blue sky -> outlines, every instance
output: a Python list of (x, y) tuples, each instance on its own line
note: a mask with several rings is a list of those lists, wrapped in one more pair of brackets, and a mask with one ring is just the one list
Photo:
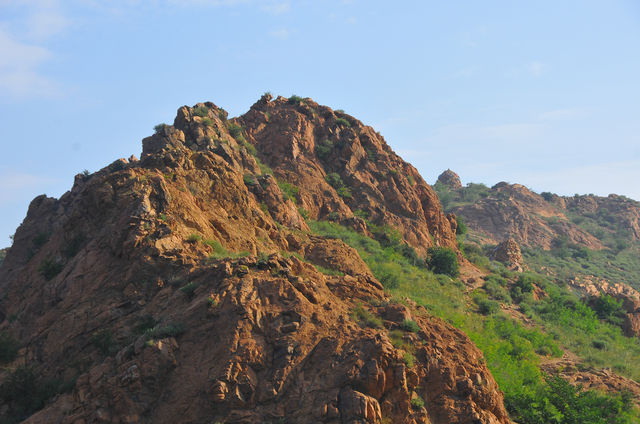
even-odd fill
[(500, 181), (523, 183), (535, 190), (571, 195), (575, 193), (621, 194), (640, 199), (640, 1), (425, 1), (321, 0), (305, 1), (267, 0), (0, 0), (0, 246), (10, 244), (9, 237), (24, 217), (31, 198), (43, 193), (58, 197), (72, 186), (74, 174), (86, 169), (94, 172), (117, 158), (141, 153), (141, 139), (150, 134), (155, 123), (172, 121), (179, 106), (209, 100), (228, 110), (232, 116), (244, 113), (265, 90), (285, 96), (297, 94), (346, 111), (380, 131), (394, 150), (416, 166), (429, 183), (448, 167), (459, 173), (464, 183), (481, 182), (492, 185)]

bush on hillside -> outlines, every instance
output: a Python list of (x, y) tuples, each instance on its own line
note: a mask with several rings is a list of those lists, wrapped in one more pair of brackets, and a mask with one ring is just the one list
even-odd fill
[(459, 273), (459, 266), (456, 254), (451, 248), (441, 247), (432, 247), (434, 248), (429, 248), (428, 253), (427, 265), (430, 270), (435, 273), (448, 275), (454, 278), (458, 277)]

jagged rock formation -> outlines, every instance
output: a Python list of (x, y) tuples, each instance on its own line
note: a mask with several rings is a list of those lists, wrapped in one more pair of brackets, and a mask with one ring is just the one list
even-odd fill
[[(281, 97), (273, 101), (269, 96), (265, 96), (238, 120), (246, 128), (247, 142), (259, 147), (259, 158), (274, 169), (275, 175), (299, 187), (299, 205), (308, 211), (311, 218), (323, 218), (333, 213), (334, 218), (346, 224), (350, 223), (357, 228), (362, 225), (361, 219), (353, 216), (355, 212), (368, 217), (372, 222), (397, 228), (408, 243), (422, 253), (433, 244), (431, 236), (438, 245), (456, 248), (455, 232), (442, 211), (436, 193), (422, 178), (414, 167), (404, 161), (392, 151), (379, 134), (353, 117), (320, 105), (308, 99), (293, 103)], [(350, 195), (340, 195), (339, 182), (332, 184), (327, 180), (328, 175), (337, 176), (350, 190)]]
[(507, 268), (518, 272), (522, 272), (523, 259), (520, 247), (512, 237), (498, 244), (499, 245), (491, 252), (491, 259), (496, 260), (505, 264)]
[(455, 189), (462, 188), (460, 177), (456, 173), (449, 169), (448, 169), (441, 173), (436, 181), (446, 186), (451, 189)]
[[(141, 159), (119, 160), (92, 175), (77, 175), (73, 188), (59, 199), (42, 196), (34, 199), (0, 270), (0, 330), (15, 335), (21, 348), (11, 368), (23, 363), (36, 368), (38, 377), (72, 382), (70, 391), (51, 398), (43, 409), (27, 419), (27, 423), (78, 423), (101, 422), (152, 423), (201, 422), (250, 423), (285, 420), (290, 423), (380, 423), (384, 419), (405, 423), (508, 423), (501, 394), (480, 353), (467, 336), (418, 307), (389, 304), (381, 286), (356, 251), (341, 241), (312, 235), (303, 215), (337, 220), (367, 234), (366, 214), (371, 222), (393, 226), (420, 252), (435, 244), (455, 247), (455, 234), (434, 193), (414, 169), (394, 154), (379, 135), (353, 118), (312, 102), (263, 97), (246, 115), (232, 121), (212, 102), (179, 109), (173, 126), (159, 126), (155, 135), (144, 139)], [(387, 331), (400, 328), (407, 315), (417, 323), (419, 331), (403, 335), (415, 351), (415, 362), (403, 360), (407, 352), (392, 345)], [(382, 326), (367, 327), (353, 311), (385, 317)], [(339, 271), (336, 275), (323, 274), (314, 264)], [(0, 415), (15, 413), (11, 404), (0, 407)]]

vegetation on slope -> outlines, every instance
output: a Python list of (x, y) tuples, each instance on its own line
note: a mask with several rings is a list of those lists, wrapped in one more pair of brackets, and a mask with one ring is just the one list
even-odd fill
[[(521, 423), (635, 423), (640, 417), (626, 394), (603, 394), (574, 387), (558, 377), (546, 375), (540, 371), (540, 358), (561, 356), (563, 348), (585, 357), (593, 365), (608, 366), (637, 379), (640, 375), (634, 364), (640, 363), (640, 348), (637, 341), (623, 336), (618, 328), (609, 323), (599, 320), (595, 311), (571, 296), (569, 292), (543, 277), (530, 274), (514, 282), (515, 276), (496, 263), (492, 265), (494, 272), (487, 279), (488, 286), (473, 293), (474, 303), (462, 283), (447, 276), (434, 274), (423, 266), (412, 263), (402, 252), (401, 243), (383, 246), (379, 242), (334, 223), (313, 221), (308, 223), (314, 233), (341, 239), (356, 249), (375, 275), (385, 286), (396, 302), (409, 298), (467, 333), (483, 352), (488, 366), (505, 395), (505, 404), (512, 417)], [(482, 308), (483, 301), (512, 301), (512, 295), (519, 303), (518, 307), (534, 319), (535, 325), (529, 329), (497, 308)], [(551, 296), (536, 302), (527, 287), (544, 283)], [(595, 339), (603, 340), (606, 348), (601, 350), (591, 342)]]

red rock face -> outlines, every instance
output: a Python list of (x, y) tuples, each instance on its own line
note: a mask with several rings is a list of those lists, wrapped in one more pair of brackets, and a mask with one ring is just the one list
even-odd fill
[[(175, 124), (144, 140), (141, 160), (119, 160), (91, 176), (79, 175), (72, 189), (58, 200), (41, 196), (34, 200), (0, 269), (1, 329), (15, 335), (22, 346), (14, 365), (25, 363), (36, 367), (39, 376), (75, 382), (71, 391), (51, 399), (45, 408), (24, 421), (30, 423), (76, 423), (103, 422), (150, 423), (203, 422), (251, 423), (284, 420), (291, 423), (381, 423), (383, 419), (401, 423), (508, 423), (502, 396), (476, 348), (464, 334), (416, 307), (385, 306), (389, 298), (355, 250), (340, 241), (311, 235), (299, 207), (313, 217), (335, 216), (366, 234), (367, 224), (353, 214), (355, 210), (367, 211), (373, 221), (395, 226), (415, 248), (424, 249), (433, 242), (452, 247), (456, 237), (433, 192), (412, 167), (395, 155), (375, 132), (352, 118), (306, 100), (301, 106), (264, 98), (238, 121), (247, 127), (246, 142), (227, 120), (226, 114), (211, 103), (179, 109)], [(415, 349), (415, 360), (405, 360), (405, 350), (393, 346), (388, 335), (409, 316), (418, 323), (419, 332), (403, 335)], [(358, 307), (385, 318), (379, 328), (369, 328), (353, 314)], [(353, 195), (345, 199), (324, 177), (335, 171)], [(327, 138), (340, 146), (318, 159), (315, 144)], [(266, 173), (246, 143), (256, 145), (258, 157), (273, 168), (273, 176)], [(298, 194), (282, 192), (282, 180), (298, 186)], [(336, 276), (321, 273), (313, 264), (339, 271)], [(411, 406), (411, 400), (420, 397), (425, 407)], [(9, 404), (0, 413), (11, 412)]]
[[(287, 180), (299, 187), (299, 205), (308, 211), (312, 219), (324, 218), (333, 213), (336, 220), (344, 222), (352, 218), (357, 211), (376, 224), (392, 226), (401, 232), (405, 240), (423, 254), (433, 244), (457, 248), (455, 236), (433, 189), (423, 180), (414, 167), (404, 161), (394, 153), (375, 130), (348, 115), (317, 104), (309, 99), (297, 104), (291, 104), (284, 98), (272, 99), (264, 97), (238, 120), (246, 129), (248, 141), (258, 149), (260, 158), (274, 170), (276, 176)], [(334, 172), (350, 190), (351, 197), (340, 196), (338, 191), (327, 182), (326, 177)]]

